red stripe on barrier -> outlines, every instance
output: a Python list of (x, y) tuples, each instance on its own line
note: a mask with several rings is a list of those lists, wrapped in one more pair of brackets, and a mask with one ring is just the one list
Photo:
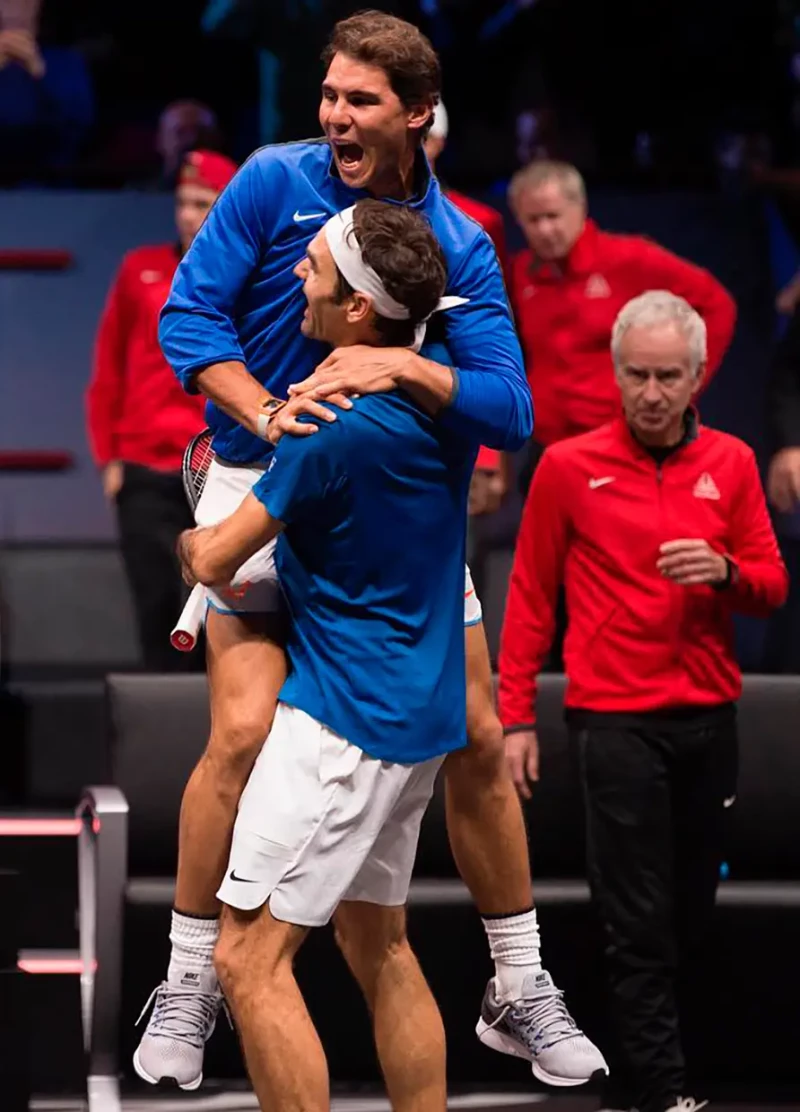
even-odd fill
[(78, 818), (69, 818), (55, 819), (18, 817), (20, 818), (0, 818), (0, 837), (76, 837), (82, 829), (82, 820)]
[(61, 249), (35, 249), (13, 248), (11, 249), (0, 249), (0, 270), (49, 271), (59, 271), (67, 269), (72, 265), (74, 258), (71, 252)]

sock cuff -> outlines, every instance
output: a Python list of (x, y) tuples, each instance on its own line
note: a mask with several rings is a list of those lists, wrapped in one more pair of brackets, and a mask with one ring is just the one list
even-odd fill
[(499, 924), (504, 921), (518, 920), (530, 915), (536, 916), (536, 907), (533, 905), (523, 910), (500, 914), (481, 914), (481, 918), (484, 922), (495, 923)]

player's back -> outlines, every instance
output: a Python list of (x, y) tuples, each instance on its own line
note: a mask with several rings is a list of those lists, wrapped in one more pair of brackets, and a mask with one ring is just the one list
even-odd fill
[[(400, 393), (359, 398), (353, 408), (311, 438), (318, 466), (307, 468), (308, 505), (290, 521), (278, 544), (278, 569), (292, 617), (289, 650), (292, 673), (281, 696), (377, 757), (408, 762), (424, 759), (465, 743), (463, 597), (467, 492), (471, 458), (465, 460), (464, 447)], [(285, 438), (276, 454), (275, 477), (279, 491), (283, 451), (309, 454), (310, 442), (287, 443)]]

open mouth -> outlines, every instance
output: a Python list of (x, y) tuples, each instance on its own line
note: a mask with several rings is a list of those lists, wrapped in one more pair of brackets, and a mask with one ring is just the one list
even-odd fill
[(353, 143), (338, 143), (334, 143), (334, 148), (338, 164), (341, 170), (346, 173), (352, 173), (358, 170), (364, 158), (364, 150), (360, 145)]

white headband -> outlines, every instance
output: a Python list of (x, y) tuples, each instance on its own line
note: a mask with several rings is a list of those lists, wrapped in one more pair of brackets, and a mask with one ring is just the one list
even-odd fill
[[(369, 296), (372, 300), (376, 313), (391, 320), (408, 320), (411, 316), (409, 310), (389, 294), (376, 272), (364, 262), (354, 229), (354, 205), (332, 216), (324, 226), (327, 243), (336, 266), (353, 290)], [(467, 303), (468, 299), (460, 297), (450, 296), (441, 298), (433, 312), (441, 311)], [(424, 340), (428, 318), (415, 327), (415, 338), (411, 349), (418, 352)]]

